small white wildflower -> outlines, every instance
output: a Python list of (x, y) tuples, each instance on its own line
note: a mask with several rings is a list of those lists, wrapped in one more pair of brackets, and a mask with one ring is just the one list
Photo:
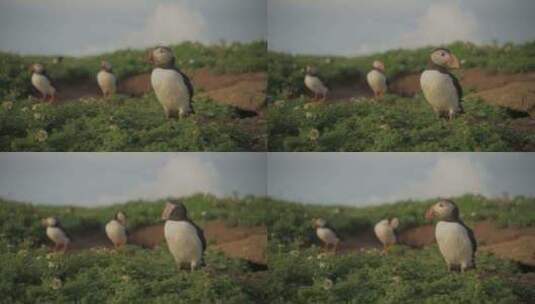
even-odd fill
[(130, 281), (130, 277), (128, 275), (125, 275), (121, 276), (121, 279), (125, 282), (129, 282)]
[(314, 114), (310, 112), (306, 112), (305, 115), (305, 116), (307, 119), (311, 119), (314, 118)]
[(459, 62), (463, 65), (467, 62), (465, 61), (467, 60), (463, 59)]
[(397, 276), (393, 276), (395, 277), (392, 277), (393, 281), (397, 284), (399, 284), (401, 281), (401, 277)]
[(321, 253), (317, 255), (317, 259), (322, 259), (326, 257), (328, 255), (325, 253)]
[(119, 127), (118, 126), (113, 124), (114, 125), (110, 125), (109, 128), (110, 130), (114, 131), (119, 129)]
[(190, 65), (195, 64), (196, 60), (194, 59), (190, 59), (189, 62)]
[(305, 110), (309, 109), (313, 107), (313, 104), (309, 103), (307, 103), (303, 106), (303, 110), (304, 108)]
[(274, 102), (274, 105), (278, 107), (282, 107), (285, 103), (285, 101), (283, 100), (278, 100)]
[(48, 264), (48, 268), (54, 268), (55, 266), (55, 264), (53, 262), (49, 261)]
[(385, 124), (383, 124), (379, 127), (384, 130), (389, 130), (390, 129), (389, 125)]
[(23, 107), (21, 110), (21, 112), (25, 113), (29, 111), (29, 108), (27, 107)]
[(209, 214), (205, 211), (203, 211), (202, 213), (201, 211), (201, 216), (204, 217), (205, 217)]
[(40, 129), (42, 130), (38, 130), (35, 135), (35, 139), (39, 142), (43, 142), (47, 140), (48, 136), (48, 134), (46, 130)]
[(59, 278), (55, 277), (52, 281), (51, 285), (52, 289), (56, 290), (61, 288), (63, 284), (62, 280)]
[(41, 120), (43, 117), (44, 116), (40, 113), (34, 113), (34, 119), (39, 120)]
[(323, 268), (322, 269), (326, 267), (326, 264), (322, 262), (321, 262), (318, 264), (319, 268)]
[(290, 251), (290, 254), (293, 256), (299, 256), (299, 251), (295, 250), (291, 250), (293, 251)]
[(14, 104), (13, 103), (12, 101), (6, 101), (2, 103), (2, 108), (7, 111), (11, 110), (12, 109)]
[(323, 288), (326, 290), (328, 290), (332, 288), (334, 284), (333, 281), (327, 278), (327, 279), (324, 280), (323, 284)]
[(48, 260), (54, 257), (53, 253), (50, 253), (46, 254), (46, 259)]
[(296, 111), (300, 109), (300, 108), (301, 107), (297, 106), (293, 108), (295, 112)]
[(472, 212), (471, 215), (471, 217), (476, 217), (477, 213), (476, 212)]
[(315, 129), (311, 129), (309, 132), (308, 136), (311, 141), (317, 141), (319, 139), (320, 135), (320, 134), (319, 130)]

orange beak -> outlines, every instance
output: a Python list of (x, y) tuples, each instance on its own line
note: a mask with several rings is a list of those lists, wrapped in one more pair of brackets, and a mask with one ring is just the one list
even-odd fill
[(425, 216), (426, 220), (431, 221), (434, 217), (434, 213), (432, 208), (429, 208), (426, 213)]
[(450, 59), (448, 63), (448, 67), (452, 69), (459, 69), (460, 67), (460, 62), (458, 58), (455, 55), (451, 54)]

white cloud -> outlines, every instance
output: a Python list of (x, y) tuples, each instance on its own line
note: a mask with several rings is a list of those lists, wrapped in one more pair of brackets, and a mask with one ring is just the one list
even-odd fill
[(452, 155), (441, 155), (438, 159), (433, 169), (432, 168), (425, 178), (409, 183), (404, 190), (392, 196), (389, 200), (395, 200), (413, 198), (451, 197), (461, 195), (468, 193), (487, 193), (481, 174), (481, 171), (468, 156)]
[(185, 3), (162, 3), (158, 4), (152, 13), (147, 17), (145, 25), (141, 31), (137, 31), (130, 34), (125, 38), (125, 45), (131, 47), (144, 47), (157, 44), (174, 44), (186, 41), (203, 41), (206, 28), (206, 23), (201, 13), (189, 7)]
[(400, 39), (400, 45), (404, 47), (417, 47), (431, 45), (443, 44), (458, 40), (478, 42), (478, 24), (474, 15), (467, 11), (462, 9), (460, 5), (456, 3), (446, 2), (438, 2), (430, 5), (423, 16), (419, 17), (417, 23), (417, 28), (402, 35)]
[(172, 157), (167, 160), (164, 165), (157, 170), (154, 180), (131, 189), (122, 194), (102, 194), (95, 200), (85, 203), (98, 204), (104, 204), (120, 202), (136, 199), (145, 199), (149, 200), (172, 196), (177, 197), (190, 195), (195, 193), (204, 192), (219, 195), (223, 194), (220, 188), (219, 182), (220, 176), (217, 169), (209, 162), (204, 162), (197, 156), (185, 154), (181, 154)]

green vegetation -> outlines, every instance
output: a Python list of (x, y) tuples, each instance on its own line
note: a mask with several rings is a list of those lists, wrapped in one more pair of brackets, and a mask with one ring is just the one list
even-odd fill
[[(464, 274), (448, 273), (436, 245), (420, 249), (411, 249), (405, 246), (397, 246), (386, 256), (374, 249), (334, 256), (326, 253), (317, 246), (312, 225), (312, 218), (323, 217), (344, 237), (348, 237), (360, 231), (369, 230), (380, 219), (396, 216), (400, 219), (402, 229), (423, 224), (425, 211), (435, 200), (416, 202), (409, 201), (364, 208), (307, 205), (284, 202), (271, 202), (273, 213), (280, 216), (269, 221), (270, 233), (269, 267), (272, 279), (270, 283), (270, 294), (274, 294), (273, 303), (529, 303), (535, 295), (532, 287), (519, 283), (517, 278), (521, 275), (521, 269), (513, 263), (482, 253), (477, 256), (478, 269)], [(465, 221), (493, 220), (505, 225), (535, 226), (535, 199), (518, 197), (508, 201), (493, 200), (478, 196), (467, 195), (453, 199), (459, 206)]]
[[(354, 98), (333, 103), (306, 104), (310, 99), (303, 83), (304, 70), (307, 65), (314, 65), (318, 67), (322, 79), (329, 85), (356, 87), (359, 82), (365, 83), (365, 77), (374, 59), (382, 60), (387, 68), (387, 75), (391, 80), (397, 76), (420, 72), (426, 67), (431, 47), (412, 50), (393, 50), (383, 53), (351, 58), (297, 55), (270, 53), (268, 67), (269, 81), (268, 92), (274, 102), (268, 111), (268, 134), (270, 151), (532, 151), (535, 143), (533, 132), (515, 129), (513, 124), (518, 114), (499, 107), (489, 105), (475, 98), (465, 98), (464, 105), (466, 113), (452, 122), (439, 119), (420, 93), (409, 99), (391, 94), (379, 103), (367, 98)], [(508, 44), (501, 46), (479, 46), (469, 43), (456, 42), (448, 46), (463, 62), (463, 68), (477, 67), (484, 70), (502, 72), (525, 72), (535, 70), (535, 42), (518, 45)], [(471, 88), (464, 88), (467, 96)]]
[[(152, 202), (137, 201), (109, 207), (91, 208), (41, 206), (4, 201), (0, 201), (0, 292), (3, 303), (199, 303), (255, 303), (266, 298), (262, 285), (262, 273), (256, 272), (244, 261), (226, 257), (217, 252), (208, 249), (206, 259), (207, 267), (195, 272), (178, 272), (165, 245), (151, 251), (131, 245), (119, 252), (100, 249), (83, 250), (63, 255), (50, 254), (44, 245), (49, 243), (40, 224), (42, 218), (53, 215), (61, 219), (65, 229), (75, 236), (88, 231), (100, 231), (118, 209), (124, 210), (128, 217), (129, 229), (157, 223), (164, 206), (164, 200)], [(230, 198), (220, 199), (207, 195), (196, 195), (183, 199), (191, 217), (201, 225), (205, 220), (220, 219), (231, 225), (262, 225), (262, 215), (269, 206), (260, 199), (250, 198), (238, 199)]]
[(473, 99), (465, 100), (464, 105), (466, 113), (451, 121), (439, 119), (421, 95), (411, 98), (403, 98), (388, 94), (381, 102), (365, 99), (359, 99), (355, 101), (330, 104), (307, 104), (305, 98), (300, 98), (277, 102), (268, 109), (269, 151), (515, 151), (529, 150), (535, 143), (535, 136), (531, 133), (521, 133), (512, 129), (511, 124), (513, 120), (505, 109), (488, 105)]
[[(334, 83), (347, 83), (347, 79), (364, 79), (365, 75), (371, 68), (373, 60), (380, 60), (385, 63), (387, 76), (391, 79), (395, 76), (411, 73), (420, 72), (427, 66), (429, 56), (432, 46), (413, 50), (403, 49), (394, 49), (383, 53), (354, 57), (293, 55), (271, 52), (268, 56), (269, 94), (275, 96), (283, 98), (305, 92), (303, 81), (305, 67), (312, 64), (318, 68), (322, 78), (327, 84)], [(503, 72), (526, 72), (535, 70), (535, 41), (522, 44), (511, 44), (483, 46), (477, 46), (468, 42), (457, 42), (446, 46), (463, 62), (463, 68), (480, 68), (488, 71)]]
[[(240, 118), (237, 109), (216, 103), (204, 97), (196, 96), (192, 105), (197, 114), (179, 121), (165, 119), (161, 106), (152, 93), (136, 99), (118, 95), (107, 101), (94, 98), (83, 98), (55, 106), (36, 102), (27, 96), (31, 93), (30, 74), (26, 68), (33, 62), (41, 62), (45, 64), (52, 79), (65, 85), (71, 82), (95, 82), (95, 75), (103, 58), (112, 63), (119, 80), (134, 74), (150, 71), (150, 66), (145, 60), (144, 51), (127, 50), (97, 56), (78, 58), (66, 58), (59, 64), (52, 64), (53, 57), (20, 56), (0, 53), (0, 151), (265, 151), (265, 128), (258, 122), (249, 122)], [(194, 43), (186, 43), (173, 47), (179, 66), (184, 69), (209, 68), (217, 73), (265, 71), (266, 58), (265, 41), (256, 43), (207, 46)]]
[[(375, 249), (335, 256), (326, 254), (315, 245), (311, 219), (320, 216), (328, 220), (343, 237), (371, 227), (379, 219), (395, 215), (399, 217), (403, 229), (424, 224), (423, 213), (434, 201), (409, 201), (364, 208), (306, 205), (256, 197), (218, 199), (209, 195), (194, 195), (183, 199), (192, 218), (202, 225), (205, 220), (221, 219), (232, 225), (267, 225), (269, 232), (268, 271), (255, 272), (243, 261), (227, 257), (209, 250), (206, 257), (207, 266), (196, 272), (176, 272), (166, 246), (150, 250), (129, 246), (121, 252), (93, 249), (74, 252), (64, 255), (47, 254), (47, 249), (42, 245), (48, 243), (39, 219), (52, 215), (59, 216), (66, 229), (74, 235), (99, 229), (120, 209), (127, 213), (130, 229), (157, 223), (164, 205), (164, 200), (151, 202), (139, 201), (99, 208), (55, 207), (0, 201), (0, 291), (5, 301), (17, 303), (52, 302), (56, 303), (87, 302), (124, 303), (334, 303), (440, 303), (451, 302), (474, 303), (528, 303), (535, 295), (531, 289), (515, 281), (521, 272), (517, 265), (486, 254), (478, 254), (478, 269), (464, 274), (448, 273), (436, 246), (417, 250), (398, 245), (385, 257)], [(465, 221), (493, 220), (502, 225), (535, 226), (535, 199), (518, 197), (508, 200), (488, 199), (480, 196), (466, 195), (453, 199), (458, 203)]]

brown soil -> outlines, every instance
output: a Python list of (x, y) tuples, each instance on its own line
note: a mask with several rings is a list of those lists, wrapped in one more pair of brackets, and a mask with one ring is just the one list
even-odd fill
[[(492, 253), (500, 258), (509, 259), (530, 267), (535, 267), (535, 228), (517, 228), (513, 227), (501, 228), (491, 221), (483, 221), (476, 223), (473, 227), (474, 233), (478, 242), (478, 251)], [(435, 242), (433, 225), (424, 225), (402, 231), (399, 236), (400, 243), (415, 248), (420, 248), (434, 244)], [(357, 251), (371, 249), (382, 249), (382, 246), (376, 238), (373, 230), (367, 230), (353, 237), (345, 237), (339, 247), (338, 253), (342, 254), (353, 251)]]
[[(214, 250), (221, 251), (225, 254), (231, 257), (244, 259), (257, 264), (266, 264), (266, 258), (265, 254), (267, 247), (267, 228), (262, 226), (254, 227), (246, 227), (242, 226), (230, 227), (226, 225), (223, 221), (209, 221), (203, 225), (204, 232), (208, 243), (208, 250)], [(161, 245), (164, 241), (163, 224), (159, 224), (141, 228), (136, 230), (129, 235), (129, 244), (151, 249)], [(81, 235), (75, 236), (73, 242), (70, 247), (70, 250), (84, 250), (94, 248), (112, 248), (113, 246), (103, 231), (94, 231)]]
[[(249, 111), (258, 111), (263, 108), (265, 100), (265, 93), (267, 86), (267, 77), (266, 73), (248, 73), (218, 74), (213, 72), (206, 68), (186, 72), (190, 78), (198, 95), (203, 96), (207, 96), (216, 101), (229, 105), (235, 106), (241, 109)], [(124, 94), (139, 96), (147, 93), (152, 90), (150, 83), (150, 73), (143, 74), (132, 76), (124, 80), (119, 84), (118, 91)]]
[[(233, 106), (243, 110), (257, 112), (261, 110), (265, 104), (265, 94), (267, 87), (267, 77), (266, 73), (241, 73), (219, 74), (212, 71), (206, 68), (195, 70), (185, 72), (190, 76), (197, 94), (200, 96), (207, 96), (217, 102)], [(80, 79), (74, 83), (58, 82), (56, 85), (58, 90), (57, 97), (58, 103), (75, 100), (82, 98), (101, 98), (102, 94), (97, 84), (95, 79)], [(117, 92), (121, 94), (135, 96), (139, 96), (148, 93), (152, 90), (150, 82), (150, 72), (132, 76), (118, 82)]]

